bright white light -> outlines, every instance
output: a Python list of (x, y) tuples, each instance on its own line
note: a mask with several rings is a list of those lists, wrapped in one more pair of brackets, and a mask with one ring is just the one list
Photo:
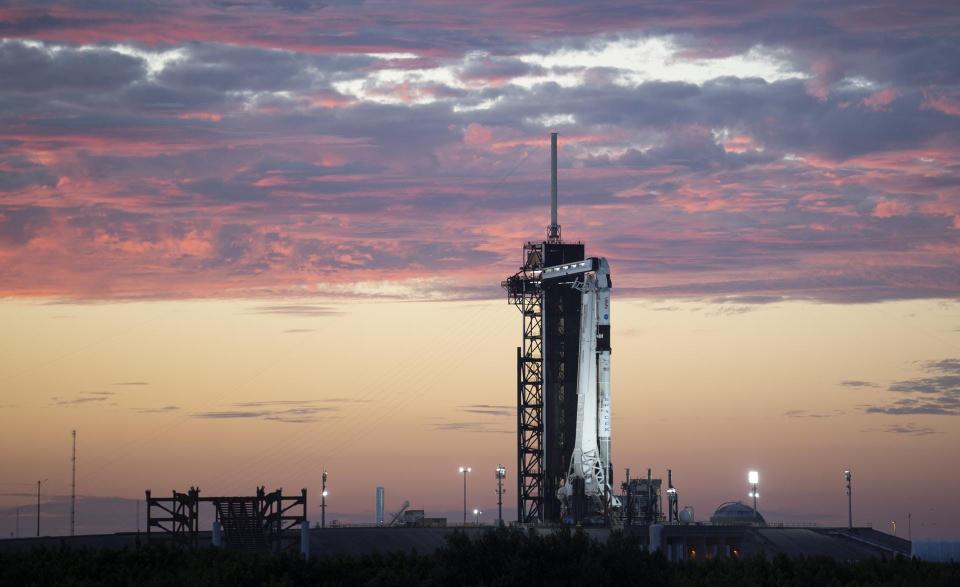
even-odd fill
[(469, 467), (465, 467), (461, 466), (459, 469), (459, 472), (462, 473), (468, 473), (472, 471), (473, 470)]
[(748, 482), (751, 484), (758, 484), (759, 480), (759, 473), (756, 471), (749, 471), (748, 476)]
[(473, 512), (474, 515), (478, 515), (480, 513), (478, 509), (474, 509)]
[(328, 495), (328, 491), (327, 490), (323, 490), (322, 492), (322, 496), (325, 497), (329, 496)]

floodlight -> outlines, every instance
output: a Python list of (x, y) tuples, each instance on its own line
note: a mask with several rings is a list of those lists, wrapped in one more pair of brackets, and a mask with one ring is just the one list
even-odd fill
[(748, 482), (751, 484), (758, 484), (759, 480), (759, 472), (753, 470), (748, 472)]

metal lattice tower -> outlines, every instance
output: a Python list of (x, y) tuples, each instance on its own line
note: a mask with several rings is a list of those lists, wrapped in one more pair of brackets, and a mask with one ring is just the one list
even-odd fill
[(522, 523), (541, 522), (543, 518), (543, 386), (542, 294), (539, 279), (532, 274), (544, 266), (541, 244), (530, 242), (524, 248), (525, 263), (520, 271), (502, 284), (507, 289), (509, 302), (517, 306), (522, 315), (522, 346), (517, 349), (517, 371), (518, 491), (518, 521)]
[(70, 517), (70, 535), (75, 536), (76, 512), (76, 430), (72, 430), (72, 453), (71, 462), (72, 466), (71, 479), (71, 494)]

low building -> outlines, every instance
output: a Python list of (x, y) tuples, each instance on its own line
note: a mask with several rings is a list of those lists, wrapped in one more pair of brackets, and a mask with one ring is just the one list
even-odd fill
[(717, 558), (770, 557), (781, 554), (793, 557), (827, 556), (838, 560), (851, 561), (887, 557), (911, 555), (911, 542), (868, 528), (805, 528), (775, 527), (753, 524), (685, 524), (681, 525), (654, 525), (649, 527), (649, 550), (662, 552), (668, 560), (706, 560)]
[(434, 528), (446, 527), (447, 523), (447, 518), (437, 518), (425, 517), (425, 510), (406, 510), (395, 524), (396, 526), (417, 528), (421, 528), (425, 527)]

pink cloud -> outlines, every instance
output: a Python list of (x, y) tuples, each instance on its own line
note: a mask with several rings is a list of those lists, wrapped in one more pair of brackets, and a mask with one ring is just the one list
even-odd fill
[[(271, 6), (173, 4), (146, 17), (128, 5), (109, 10), (0, 8), (15, 37), (65, 42), (56, 59), (17, 47), (47, 69), (33, 78), (23, 70), (0, 134), (0, 295), (99, 297), (266, 295), (368, 281), (448, 280), (455, 295), (500, 295), (496, 281), (516, 268), (519, 243), (542, 235), (546, 220), (548, 130), (538, 122), (543, 115), (571, 114), (561, 129), (561, 219), (566, 237), (581, 240), (616, 263), (620, 288), (635, 295), (792, 294), (842, 300), (958, 293), (949, 280), (960, 207), (956, 194), (957, 146), (945, 114), (955, 114), (953, 93), (929, 89), (919, 109), (919, 89), (903, 79), (886, 81), (900, 69), (817, 46), (798, 29), (781, 41), (797, 68), (814, 76), (807, 81), (714, 80), (707, 84), (649, 83), (624, 88), (612, 70), (590, 69), (581, 88), (545, 84), (528, 90), (505, 82), (534, 68), (516, 56), (620, 35), (662, 34), (667, 26), (690, 46), (679, 57), (734, 55), (750, 49), (759, 37), (732, 32), (749, 19), (765, 18), (771, 28), (794, 13), (781, 6), (738, 4), (722, 9), (669, 7), (642, 17), (627, 4), (602, 12), (580, 5), (509, 4), (498, 1), (464, 8), (429, 2), (418, 6), (419, 18), (409, 18), (389, 4), (286, 12)], [(111, 81), (109, 88), (57, 66), (81, 42), (183, 50), (184, 59), (148, 76), (145, 65), (104, 54), (131, 72), (119, 79), (85, 61), (90, 73)], [(391, 104), (339, 93), (335, 82), (385, 70), (411, 70), (449, 66), (459, 83), (385, 83), (375, 90)], [(867, 95), (830, 93), (840, 79), (859, 74), (859, 66), (890, 88)], [(837, 8), (819, 13), (824, 21), (853, 27), (849, 10)], [(366, 53), (413, 53), (413, 59), (370, 57)], [(896, 26), (894, 21), (874, 19), (869, 30)], [(868, 275), (859, 268), (868, 262), (878, 270)], [(545, 42), (544, 30), (564, 33)], [(494, 104), (486, 110), (459, 105)]]
[(878, 202), (874, 210), (873, 215), (879, 218), (888, 218), (905, 215), (911, 212), (911, 207), (901, 202), (889, 200), (883, 200), (885, 201)]
[(814, 97), (821, 101), (826, 101), (829, 96), (829, 89), (832, 83), (838, 79), (837, 69), (834, 62), (830, 57), (822, 56), (813, 61), (810, 65), (810, 70), (812, 74), (812, 78), (807, 81), (805, 85), (808, 93)]
[(490, 144), (493, 140), (494, 135), (492, 131), (477, 123), (470, 123), (467, 127), (464, 133), (464, 143), (469, 146), (484, 145)]
[(953, 116), (960, 116), (960, 94), (953, 94), (938, 92), (927, 94), (922, 104), (922, 108), (934, 110)]
[(873, 93), (862, 100), (863, 105), (868, 109), (876, 111), (887, 110), (889, 106), (897, 96), (897, 92), (892, 89), (884, 89)]

